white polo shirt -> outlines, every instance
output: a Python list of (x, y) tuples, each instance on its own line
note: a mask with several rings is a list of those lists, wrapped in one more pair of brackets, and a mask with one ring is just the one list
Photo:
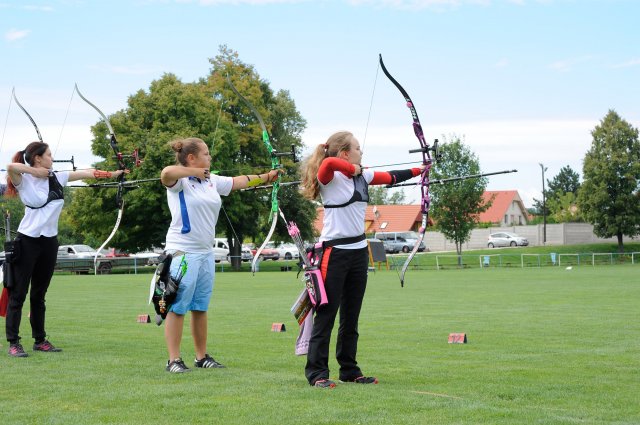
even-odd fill
[(233, 184), (233, 177), (212, 175), (210, 179), (200, 180), (194, 177), (186, 177), (179, 179), (175, 185), (167, 188), (167, 199), (172, 218), (170, 226), (167, 233), (165, 249), (170, 250), (178, 250), (191, 253), (205, 253), (212, 252), (215, 240), (215, 228), (222, 203), (220, 195), (227, 196), (231, 191)]
[[(341, 208), (324, 208), (323, 228), (319, 240), (323, 241), (358, 236), (364, 233), (366, 202), (356, 202)], [(328, 205), (339, 205), (348, 202), (354, 194), (354, 184), (352, 178), (339, 171), (334, 171), (333, 179), (326, 185), (320, 184), (320, 194), (322, 199), (322, 203)], [(367, 240), (362, 241), (345, 245), (337, 245), (336, 248), (349, 249), (357, 249), (367, 247)], [(370, 183), (374, 176), (374, 171), (369, 169), (365, 169), (362, 174), (366, 182)]]
[[(52, 201), (44, 207), (38, 209), (34, 209), (25, 207), (25, 213), (18, 228), (18, 232), (27, 236), (37, 238), (41, 236), (50, 237), (55, 237), (58, 233), (58, 220), (64, 204), (64, 199)], [(15, 186), (24, 205), (28, 205), (34, 207), (40, 207), (46, 203), (49, 195), (49, 179), (35, 177), (30, 174), (24, 173), (20, 184)], [(69, 172), (54, 172), (61, 186), (65, 186), (68, 182), (69, 176)]]

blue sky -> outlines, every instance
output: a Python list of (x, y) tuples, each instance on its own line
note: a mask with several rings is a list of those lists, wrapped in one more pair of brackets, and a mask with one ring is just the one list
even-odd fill
[[(89, 126), (99, 118), (77, 95), (70, 103), (74, 83), (108, 115), (125, 107), (128, 96), (169, 72), (189, 83), (209, 73), (208, 59), (215, 56), (221, 43), (238, 52), (242, 61), (253, 65), (274, 90), (287, 89), (309, 125), (303, 139), (309, 148), (323, 142), (334, 130), (352, 130), (364, 146), (364, 165), (404, 162), (418, 157), (406, 152), (418, 146), (402, 96), (378, 69), (378, 53), (382, 54), (388, 69), (412, 96), (428, 140), (458, 134), (479, 158), (483, 172), (517, 168), (520, 173), (490, 178), (489, 190), (517, 189), (528, 207), (542, 190), (541, 163), (548, 167), (546, 178), (552, 178), (567, 164), (582, 176), (582, 160), (591, 143), (591, 131), (611, 108), (636, 127), (640, 127), (640, 33), (637, 29), (640, 2), (629, 0), (381, 0), (324, 1), (210, 0), (83, 1), (79, 0), (0, 1), (0, 131), (3, 136), (0, 156), (4, 162), (36, 135), (30, 123), (9, 97), (14, 86), (19, 99), (36, 120), (46, 141), (57, 148), (56, 157), (62, 159), (74, 154), (84, 166), (91, 163)], [(408, 199), (418, 200), (419, 190), (407, 189)]]

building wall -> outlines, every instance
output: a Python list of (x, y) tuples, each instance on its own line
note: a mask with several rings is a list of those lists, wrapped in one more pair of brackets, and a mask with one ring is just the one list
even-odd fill
[[(546, 245), (565, 245), (591, 243), (617, 243), (617, 238), (599, 238), (593, 232), (593, 225), (586, 223), (560, 223), (560, 224), (546, 224)], [(543, 246), (544, 224), (516, 226), (503, 226), (484, 229), (474, 229), (468, 242), (463, 245), (463, 250), (486, 248), (487, 241), (489, 234), (501, 231), (511, 232), (527, 238), (531, 246)], [(424, 240), (425, 244), (430, 251), (455, 251), (455, 243), (445, 239), (443, 234), (439, 232), (427, 231)], [(640, 242), (640, 237), (631, 238), (624, 236), (622, 242)]]
[(520, 206), (521, 204), (514, 200), (507, 209), (508, 210), (504, 213), (508, 216), (506, 222), (503, 214), (501, 225), (526, 225), (527, 221), (523, 211)]

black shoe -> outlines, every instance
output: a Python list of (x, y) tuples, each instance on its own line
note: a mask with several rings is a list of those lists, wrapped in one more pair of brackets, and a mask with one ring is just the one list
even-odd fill
[(21, 344), (17, 343), (11, 343), (8, 352), (9, 356), (16, 357), (28, 357), (28, 355), (24, 350)]
[(178, 358), (173, 361), (169, 361), (167, 362), (166, 371), (172, 373), (180, 373), (189, 372), (190, 370), (185, 364), (181, 358)]
[(374, 377), (369, 377), (361, 376), (356, 378), (348, 379), (341, 379), (342, 382), (349, 382), (363, 384), (377, 384), (379, 383), (378, 379)]
[(314, 387), (323, 388), (335, 388), (336, 386), (335, 382), (332, 381), (328, 379), (318, 379), (313, 385)]
[(202, 360), (195, 359), (194, 364), (195, 368), (225, 368), (225, 366), (218, 362), (207, 354), (205, 354), (204, 358), (200, 359)]
[(39, 343), (35, 343), (33, 346), (33, 351), (54, 352), (60, 352), (63, 350), (59, 348), (57, 348), (47, 340), (45, 340)]

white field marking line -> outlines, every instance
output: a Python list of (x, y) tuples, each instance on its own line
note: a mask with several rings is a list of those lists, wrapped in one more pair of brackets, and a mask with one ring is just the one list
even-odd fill
[(437, 393), (422, 391), (410, 391), (410, 392), (418, 394), (430, 395), (438, 397), (452, 398), (455, 399), (463, 400), (463, 398), (461, 397), (454, 396), (450, 395)]

